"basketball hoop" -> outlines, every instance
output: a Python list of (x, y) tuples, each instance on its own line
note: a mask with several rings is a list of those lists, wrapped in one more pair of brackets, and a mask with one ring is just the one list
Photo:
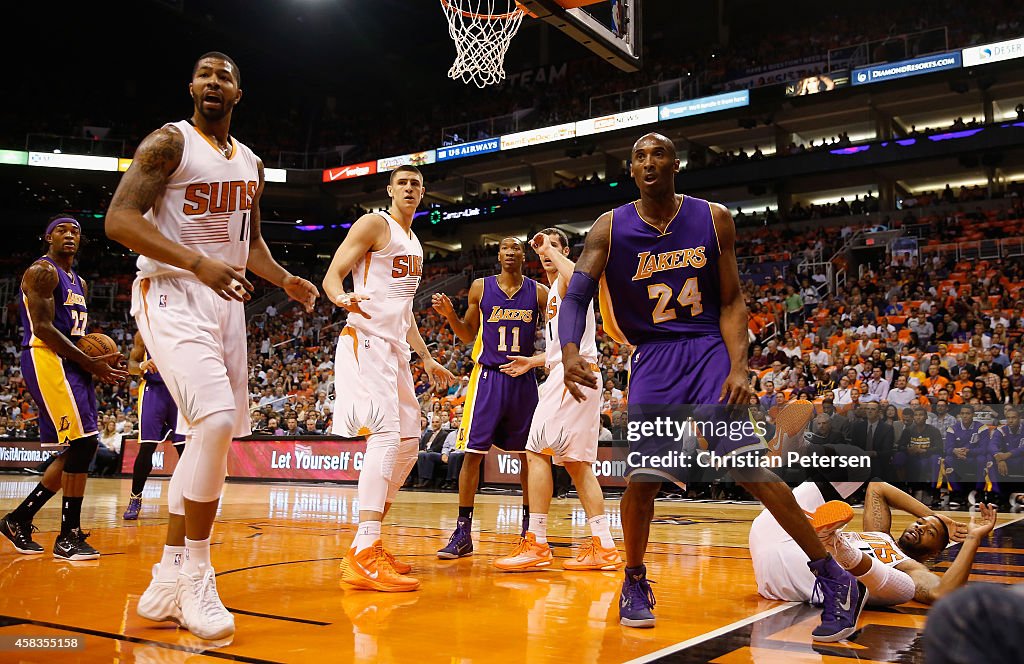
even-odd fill
[(505, 79), (504, 59), (511, 40), (517, 32), (527, 11), (514, 0), (439, 0), (448, 20), (449, 34), (456, 45), (456, 58), (448, 73), (451, 79), (474, 84), (481, 88), (499, 83)]

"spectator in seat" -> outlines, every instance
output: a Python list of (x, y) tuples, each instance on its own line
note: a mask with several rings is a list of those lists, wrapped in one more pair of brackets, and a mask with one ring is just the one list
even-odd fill
[(442, 461), (442, 451), (451, 431), (447, 422), (439, 413), (433, 413), (430, 427), (422, 434), (420, 442), (421, 448), (419, 452), (416, 466), (418, 479), (414, 485), (415, 488), (422, 488), (431, 482), (437, 462), (447, 463), (447, 460)]
[(461, 425), (461, 412), (456, 414), (452, 423), (452, 429), (445, 440), (441, 453), (441, 462), (449, 464), (446, 479), (441, 486), (442, 489), (447, 489), (458, 486), (459, 477), (464, 459), (465, 451), (457, 449), (458, 430)]
[(897, 479), (901, 482), (911, 482), (921, 489), (926, 485), (931, 486), (935, 480), (939, 458), (943, 451), (943, 435), (937, 428), (928, 423), (928, 412), (922, 407), (918, 406), (913, 409), (912, 419), (905, 427), (896, 444), (892, 462)]
[(306, 431), (298, 425), (298, 418), (293, 415), (286, 418), (286, 428), (282, 435), (290, 437), (306, 435)]
[(121, 434), (116, 431), (116, 419), (107, 415), (104, 419), (103, 427), (99, 437), (99, 444), (91, 465), (89, 469), (90, 474), (101, 476), (111, 476), (116, 469), (121, 447)]
[(872, 459), (872, 468), (875, 475), (884, 477), (890, 468), (890, 461), (895, 444), (893, 427), (883, 420), (881, 406), (876, 403), (865, 403), (861, 409), (864, 415), (864, 419), (854, 422), (851, 428), (851, 434), (852, 444), (864, 450)]
[(305, 435), (322, 435), (324, 432), (323, 428), (320, 424), (315, 413), (309, 413), (305, 422)]

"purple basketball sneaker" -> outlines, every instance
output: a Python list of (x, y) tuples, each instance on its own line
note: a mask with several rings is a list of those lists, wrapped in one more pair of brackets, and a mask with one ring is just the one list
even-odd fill
[(138, 519), (142, 504), (142, 498), (141, 494), (131, 494), (129, 504), (123, 515), (123, 520), (136, 520)]
[(808, 562), (809, 567), (816, 577), (815, 587), (812, 594), (822, 598), (821, 624), (812, 631), (812, 636), (815, 641), (828, 642), (837, 642), (843, 640), (856, 631), (858, 620), (867, 602), (868, 592), (865, 586), (829, 556), (821, 560)]

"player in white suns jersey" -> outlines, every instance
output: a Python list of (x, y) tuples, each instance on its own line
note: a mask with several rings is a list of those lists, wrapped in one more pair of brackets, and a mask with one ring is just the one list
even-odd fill
[[(333, 434), (366, 438), (367, 446), (358, 483), (359, 527), (355, 538), (341, 565), (341, 581), (354, 587), (389, 592), (416, 591), (420, 582), (408, 575), (412, 567), (394, 558), (381, 544), (381, 521), (416, 461), (420, 432), (420, 411), (410, 368), (410, 348), (422, 359), (430, 381), (447, 386), (456, 378), (430, 356), (413, 318), (412, 303), (422, 275), (423, 255), (421, 246), (410, 226), (425, 189), (421, 172), (413, 166), (400, 166), (391, 173), (388, 191), (392, 201), (389, 211), (367, 214), (355, 222), (336, 253), (322, 284), (329, 299), (348, 311), (346, 327), (340, 332), (335, 365), (335, 401)], [(351, 274), (353, 290), (346, 293), (343, 282)]]
[[(995, 524), (995, 508), (982, 506), (980, 523), (967, 526), (934, 512), (905, 492), (884, 482), (871, 482), (867, 486), (861, 532), (843, 529), (854, 517), (853, 509), (844, 501), (862, 486), (862, 482), (804, 482), (793, 490), (794, 496), (811, 521), (823, 544), (839, 565), (855, 576), (865, 587), (870, 605), (895, 605), (913, 600), (930, 604), (967, 581), (978, 546)], [(806, 555), (766, 509), (753, 522), (749, 535), (749, 547), (759, 593), (768, 599), (814, 602), (816, 579), (805, 564)], [(953, 563), (942, 577), (932, 573), (924, 563), (942, 551), (951, 540), (962, 544)], [(891, 533), (893, 507), (903, 510), (917, 518), (896, 539)]]
[(319, 291), (309, 282), (291, 274), (275, 261), (261, 235), (259, 201), (265, 180), (261, 160), (229, 134), (232, 111), (242, 96), (238, 67), (229, 56), (211, 51), (195, 62), (190, 88), (195, 110), (190, 120), (167, 124), (144, 139), (116, 191), (106, 217), (106, 235), (140, 254), (131, 307), (142, 337), (190, 431), (188, 443), (171, 479), (168, 498), (170, 517), (163, 557), (138, 605), (138, 615), (151, 620), (178, 622), (200, 638), (219, 641), (233, 636), (235, 622), (218, 597), (209, 548), (211, 531), (223, 488), (231, 439), (250, 433), (248, 414), (247, 354), (244, 303), (253, 287), (245, 277), (246, 268), (280, 288), (310, 311)]
[[(539, 401), (533, 416), (526, 448), (529, 476), (528, 488), (530, 509), (528, 530), (512, 552), (494, 563), (498, 569), (511, 572), (539, 570), (551, 566), (553, 555), (547, 541), (547, 519), (552, 493), (552, 476), (548, 457), (565, 468), (572, 478), (590, 523), (592, 535), (573, 559), (566, 560), (563, 566), (568, 570), (616, 570), (624, 564), (612, 540), (608, 518), (604, 511), (603, 492), (591, 465), (597, 460), (601, 400), (598, 389), (584, 388), (590, 398), (577, 403), (564, 387), (557, 316), (575, 264), (567, 258), (569, 247), (565, 232), (549, 227), (537, 234), (531, 244), (539, 255), (550, 286), (545, 317), (546, 352), (532, 357), (514, 356), (500, 370), (515, 377), (541, 365), (547, 367), (548, 375), (539, 392)], [(589, 363), (600, 387), (602, 383), (598, 362), (595, 315), (592, 307), (588, 312), (579, 352)]]

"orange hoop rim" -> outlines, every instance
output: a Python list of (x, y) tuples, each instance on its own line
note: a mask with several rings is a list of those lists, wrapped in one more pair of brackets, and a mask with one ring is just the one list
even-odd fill
[(440, 3), (446, 8), (459, 13), (464, 17), (476, 20), (507, 20), (512, 18), (519, 14), (523, 14), (536, 19), (536, 16), (522, 5), (518, 0), (515, 3), (517, 8), (512, 11), (501, 14), (482, 14), (465, 11), (453, 6), (448, 0), (440, 0)]

